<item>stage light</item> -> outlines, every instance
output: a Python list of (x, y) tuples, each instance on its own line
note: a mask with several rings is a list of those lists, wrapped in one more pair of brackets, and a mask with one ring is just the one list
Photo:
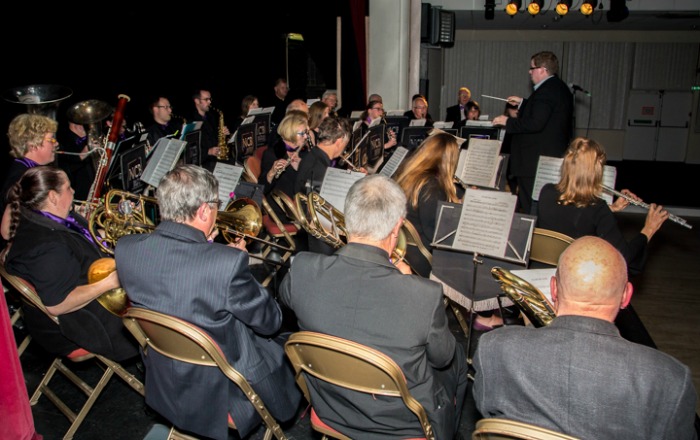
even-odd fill
[(510, 0), (506, 5), (505, 10), (508, 15), (512, 17), (518, 13), (522, 5), (522, 4), (521, 0)]
[(584, 0), (584, 1), (580, 8), (580, 12), (584, 15), (588, 16), (592, 14), (597, 6), (598, 6), (598, 0)]
[(494, 20), (495, 14), (495, 0), (486, 0), (485, 3), (485, 19), (488, 20)]
[(610, 0), (609, 9), (607, 13), (607, 18), (608, 22), (619, 22), (623, 20), (629, 16), (629, 10), (626, 5), (626, 0)]
[(556, 6), (555, 10), (559, 16), (564, 16), (568, 13), (571, 6), (572, 1), (570, 0), (560, 0)]
[(533, 16), (538, 15), (542, 7), (543, 0), (532, 0), (528, 6), (527, 9), (529, 13)]

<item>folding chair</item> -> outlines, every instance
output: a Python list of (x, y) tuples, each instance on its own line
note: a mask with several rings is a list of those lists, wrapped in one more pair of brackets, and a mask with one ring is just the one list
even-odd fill
[(311, 424), (313, 429), (323, 434), (323, 440), (329, 437), (346, 440), (350, 438), (328, 425), (320, 419), (314, 410), (304, 374), (308, 374), (328, 383), (355, 391), (374, 395), (391, 396), (402, 399), (408, 409), (416, 415), (425, 435), (425, 439), (434, 440), (433, 430), (424, 407), (413, 397), (408, 389), (404, 375), (399, 366), (388, 356), (376, 350), (356, 342), (333, 336), (309, 331), (299, 331), (291, 335), (285, 346), (285, 351), (295, 370), (297, 382), (312, 407)]
[[(79, 377), (75, 372), (68, 368), (60, 356), (55, 358), (30, 399), (30, 405), (36, 405), (43, 394), (68, 418), (71, 424), (63, 439), (72, 439), (78, 429), (104, 388), (115, 373), (137, 392), (143, 396), (144, 390), (143, 384), (119, 364), (103, 356), (91, 353), (81, 348), (74, 351), (65, 357), (72, 362), (82, 362), (93, 358), (104, 371), (96, 385), (92, 386)], [(4, 266), (0, 265), (0, 275), (19, 291), (27, 306), (37, 308), (58, 325), (59, 318), (49, 313), (32, 285), (24, 279), (7, 273)], [(50, 387), (50, 383), (56, 372), (60, 373), (71, 382), (86, 395), (86, 400), (77, 412), (70, 408)]]
[(534, 425), (526, 423), (505, 419), (487, 418), (478, 421), (475, 430), (472, 434), (472, 440), (577, 440), (577, 438)]
[[(286, 437), (279, 425), (267, 409), (260, 397), (251, 386), (244, 376), (231, 366), (215, 341), (204, 331), (195, 325), (181, 319), (162, 313), (142, 308), (130, 307), (126, 312), (123, 318), (125, 326), (135, 337), (147, 355), (149, 348), (165, 356), (183, 362), (212, 367), (216, 367), (241, 389), (259, 414), (267, 428), (264, 436), (264, 440), (270, 440), (274, 437), (280, 440), (286, 440)], [(181, 433), (173, 426), (168, 438), (191, 438)], [(229, 414), (229, 428), (236, 429), (235, 422)]]
[(557, 266), (559, 257), (569, 244), (573, 242), (573, 238), (558, 232), (541, 228), (535, 228), (533, 235), (530, 254), (530, 260), (535, 261), (553, 266)]

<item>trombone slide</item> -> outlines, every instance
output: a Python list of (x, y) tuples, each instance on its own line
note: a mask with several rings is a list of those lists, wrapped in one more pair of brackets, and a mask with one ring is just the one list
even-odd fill
[[(618, 197), (621, 197), (627, 200), (629, 203), (642, 208), (648, 210), (650, 206), (649, 204), (636, 200), (629, 196), (605, 185), (603, 185), (603, 190)], [(673, 214), (669, 212), (669, 220), (679, 224), (689, 229), (692, 229), (692, 225), (688, 224), (686, 220)]]

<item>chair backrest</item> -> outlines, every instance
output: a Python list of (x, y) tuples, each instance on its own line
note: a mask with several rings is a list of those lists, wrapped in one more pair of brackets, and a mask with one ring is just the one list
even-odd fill
[(486, 418), (478, 421), (475, 429), (472, 434), (472, 440), (576, 440), (578, 438), (526, 423), (506, 419)]
[(203, 330), (196, 325), (170, 315), (142, 308), (130, 307), (126, 312), (123, 318), (124, 324), (133, 335), (146, 353), (150, 349), (154, 350), (163, 355), (176, 360), (198, 365), (218, 367), (222, 372), (241, 389), (254, 407), (270, 431), (280, 440), (286, 438), (278, 424), (264, 405), (260, 397), (253, 389), (245, 377), (234, 368), (230, 364), (216, 342)]
[(541, 228), (535, 228), (532, 241), (530, 256), (530, 260), (532, 260), (546, 264), (556, 266), (560, 255), (575, 239), (559, 232)]
[(296, 381), (313, 407), (303, 372), (326, 382), (355, 391), (376, 395), (393, 396), (402, 399), (406, 405), (418, 418), (427, 439), (435, 439), (425, 408), (410, 394), (402, 370), (393, 360), (383, 353), (361, 344), (334, 336), (305, 331), (299, 331), (291, 335), (285, 346), (285, 351), (295, 369)]
[(8, 273), (3, 265), (0, 265), (0, 275), (4, 278), (21, 294), (24, 301), (40, 310), (57, 324), (59, 323), (59, 319), (48, 311), (36, 291), (33, 285), (20, 277)]
[(253, 155), (245, 159), (244, 164), (244, 172), (245, 170), (244, 178), (248, 181), (252, 183), (258, 183), (258, 179), (260, 175), (261, 171), (261, 162), (259, 158)]

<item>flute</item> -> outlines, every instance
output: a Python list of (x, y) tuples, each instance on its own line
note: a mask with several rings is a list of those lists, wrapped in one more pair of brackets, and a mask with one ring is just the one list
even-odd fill
[(287, 166), (291, 163), (291, 158), (288, 158), (284, 168), (281, 168), (277, 170), (273, 179), (273, 180), (279, 178), (280, 175), (285, 171)]
[[(626, 199), (629, 203), (643, 208), (648, 210), (650, 206), (649, 204), (636, 200), (629, 196), (605, 185), (602, 185), (604, 191), (619, 197)], [(689, 229), (692, 229), (692, 225), (688, 224), (686, 220), (673, 214), (669, 213), (669, 220), (677, 223)]]

